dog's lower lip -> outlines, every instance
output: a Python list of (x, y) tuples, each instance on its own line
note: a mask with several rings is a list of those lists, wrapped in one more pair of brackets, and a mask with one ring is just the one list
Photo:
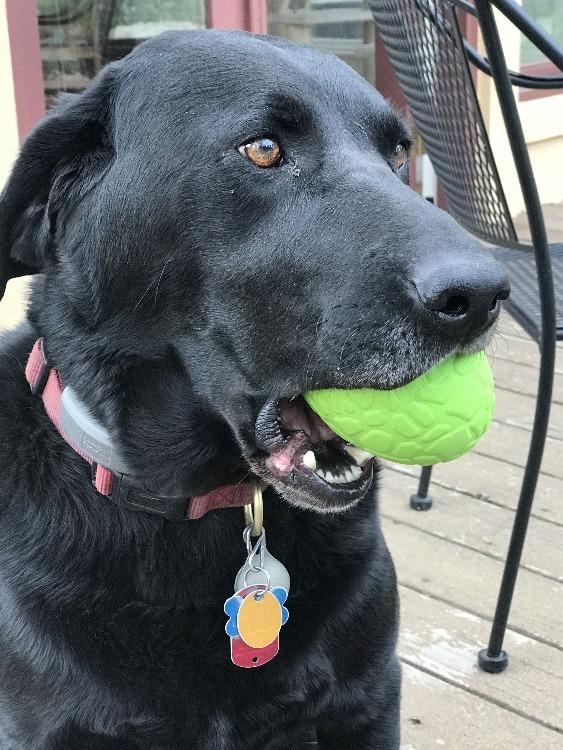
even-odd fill
[(299, 488), (329, 502), (346, 505), (363, 495), (371, 483), (374, 457), (366, 452), (349, 445), (335, 434), (308, 406), (301, 397), (268, 402), (262, 409), (256, 421), (256, 445), (264, 455), (259, 462), (265, 471), (279, 482), (290, 485), (293, 491)]

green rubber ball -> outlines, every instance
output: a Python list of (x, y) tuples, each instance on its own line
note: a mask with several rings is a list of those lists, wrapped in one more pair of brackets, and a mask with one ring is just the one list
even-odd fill
[(484, 352), (454, 357), (442, 362), (405, 386), (390, 390), (360, 389), (329, 389), (307, 392), (304, 396), (309, 405), (335, 433), (350, 443), (376, 456), (401, 464), (431, 465), (452, 460), (468, 452), (482, 437), (492, 418), (495, 400), (493, 376)]

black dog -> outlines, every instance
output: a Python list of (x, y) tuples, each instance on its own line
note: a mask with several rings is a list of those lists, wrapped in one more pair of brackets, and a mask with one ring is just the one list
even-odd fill
[[(316, 387), (396, 387), (418, 376), (447, 355), (484, 347), (508, 288), (501, 271), (449, 216), (421, 199), (407, 185), (408, 132), (380, 95), (338, 59), (278, 39), (212, 31), (199, 33), (167, 33), (141, 45), (127, 58), (106, 68), (84, 94), (64, 98), (27, 140), (0, 203), (1, 282), (21, 273), (42, 271), (33, 286), (28, 325), (4, 337), (0, 358), (0, 745), (3, 750), (145, 748), (296, 748), (312, 728), (322, 749), (398, 749), (400, 672), (395, 650), (398, 613), (395, 573), (378, 524), (373, 461), (351, 450), (307, 409), (300, 394)], [(223, 608), (245, 554), (241, 508), (220, 508), (187, 522), (158, 517), (162, 509), (226, 486), (245, 487), (256, 477), (265, 481), (265, 518), (269, 549), (290, 571), (289, 621), (280, 632), (280, 653), (266, 665), (248, 670), (231, 664)], [(92, 487), (90, 465), (63, 440), (45, 410), (39, 383), (32, 394), (22, 370), (39, 335), (49, 362), (111, 435), (130, 471), (109, 499)]]

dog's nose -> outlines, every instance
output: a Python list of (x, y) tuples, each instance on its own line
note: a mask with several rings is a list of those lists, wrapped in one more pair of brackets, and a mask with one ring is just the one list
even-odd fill
[(414, 282), (419, 297), (426, 314), (430, 314), (436, 323), (445, 334), (456, 338), (477, 335), (484, 330), (497, 318), (500, 311), (500, 301), (506, 299), (510, 292), (510, 285), (502, 269), (494, 260), (477, 258), (474, 262), (464, 261), (439, 265), (420, 273)]

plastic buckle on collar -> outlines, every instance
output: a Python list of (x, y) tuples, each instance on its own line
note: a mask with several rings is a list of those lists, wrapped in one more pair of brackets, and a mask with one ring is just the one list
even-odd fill
[(122, 474), (114, 474), (114, 483), (110, 498), (119, 508), (153, 514), (174, 521), (188, 521), (187, 511), (188, 501), (185, 497), (163, 496), (152, 495), (134, 487), (127, 482), (126, 475)]
[(42, 395), (47, 383), (51, 368), (46, 359), (44, 354), (43, 345), (41, 345), (40, 350), (42, 360), (40, 369), (35, 381), (32, 385), (30, 384), (31, 393), (34, 395)]

